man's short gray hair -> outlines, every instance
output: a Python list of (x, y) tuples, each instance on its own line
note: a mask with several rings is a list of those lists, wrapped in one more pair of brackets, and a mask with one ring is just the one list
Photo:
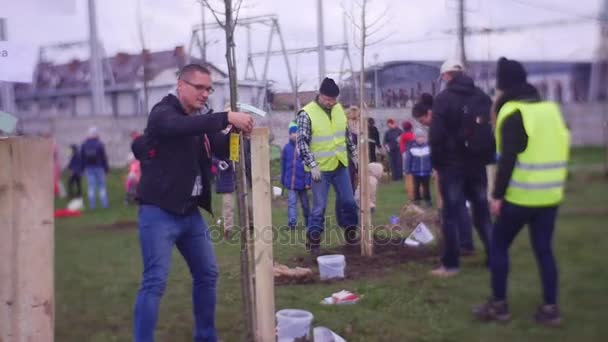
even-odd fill
[(182, 80), (186, 78), (189, 78), (193, 73), (198, 72), (209, 75), (211, 75), (211, 74), (210, 70), (206, 67), (200, 64), (193, 63), (184, 66), (181, 68), (178, 74), (178, 80)]

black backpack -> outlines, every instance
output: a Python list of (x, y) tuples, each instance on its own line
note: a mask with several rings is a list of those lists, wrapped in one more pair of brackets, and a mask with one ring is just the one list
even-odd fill
[(98, 147), (92, 144), (88, 143), (83, 146), (83, 151), (84, 163), (88, 165), (93, 165), (98, 164)]
[(484, 165), (495, 163), (496, 157), (496, 143), (490, 117), (492, 101), (481, 89), (477, 88), (474, 94), (466, 98), (462, 107), (462, 111), (460, 137), (464, 145), (465, 150), (470, 159), (480, 162)]

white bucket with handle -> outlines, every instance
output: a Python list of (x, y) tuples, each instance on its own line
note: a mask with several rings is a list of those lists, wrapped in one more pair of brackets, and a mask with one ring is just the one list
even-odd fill
[(311, 325), (313, 318), (313, 314), (305, 310), (295, 309), (284, 309), (276, 312), (277, 324), (277, 342), (291, 342), (305, 338), (309, 341), (311, 334)]
[(338, 254), (333, 255), (326, 255), (317, 257), (318, 267), (319, 265), (320, 279), (325, 280), (339, 278), (344, 278), (345, 274), (344, 270), (345, 270), (346, 263), (344, 255)]

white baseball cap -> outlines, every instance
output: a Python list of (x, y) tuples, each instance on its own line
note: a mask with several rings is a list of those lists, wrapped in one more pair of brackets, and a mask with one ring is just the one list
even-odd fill
[(98, 135), (98, 131), (97, 127), (93, 126), (88, 129), (88, 136), (90, 137), (94, 137)]
[(440, 70), (440, 74), (445, 74), (443, 73), (449, 72), (460, 71), (460, 72), (464, 71), (464, 68), (462, 64), (459, 60), (446, 60), (441, 66)]

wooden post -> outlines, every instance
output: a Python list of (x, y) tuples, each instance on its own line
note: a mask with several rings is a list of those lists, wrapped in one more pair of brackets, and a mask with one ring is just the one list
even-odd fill
[(369, 179), (368, 181), (369, 174), (368, 170), (369, 160), (369, 146), (368, 117), (367, 108), (364, 106), (361, 110), (360, 121), (361, 119), (360, 126), (359, 159), (359, 164), (358, 168), (359, 172), (360, 215), (361, 252), (361, 256), (373, 256), (373, 232), (371, 220), (371, 213), (369, 200), (370, 198)]
[(275, 323), (274, 284), (273, 261), (273, 241), (271, 192), (269, 146), (269, 128), (254, 128), (251, 138), (252, 160), (252, 187), (254, 238), (255, 282), (255, 293), (256, 301), (255, 305), (256, 325), (255, 341), (260, 342), (272, 342), (276, 340)]
[(53, 199), (53, 152), (50, 140), (38, 138), (0, 138), (0, 341), (5, 342), (40, 341), (54, 341), (54, 238)]

